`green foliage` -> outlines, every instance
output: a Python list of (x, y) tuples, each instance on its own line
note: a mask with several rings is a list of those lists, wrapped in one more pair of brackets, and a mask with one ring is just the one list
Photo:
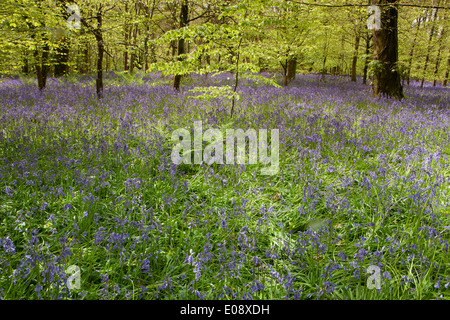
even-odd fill
[(231, 99), (235, 98), (236, 100), (240, 100), (240, 96), (239, 93), (233, 91), (232, 87), (227, 85), (225, 86), (217, 86), (201, 87), (197, 87), (188, 91), (193, 93), (197, 93), (199, 92), (203, 94), (197, 95), (194, 98), (208, 100), (220, 98), (224, 98)]
[(373, 60), (368, 63), (368, 72), (370, 77), (373, 77), (374, 74), (382, 71), (384, 67), (383, 65), (380, 61), (376, 60)]
[[(365, 55), (365, 42), (370, 33), (366, 29), (367, 12), (365, 7), (323, 7), (303, 5), (292, 1), (266, 0), (248, 1), (213, 1), (205, 3), (189, 1), (189, 24), (183, 28), (176, 28), (179, 24), (180, 2), (161, 0), (130, 1), (112, 0), (77, 0), (83, 18), (95, 25), (95, 12), (101, 5), (105, 13), (103, 20), (103, 31), (106, 53), (104, 64), (109, 64), (108, 70), (120, 71), (124, 69), (126, 59), (131, 74), (137, 69), (148, 71), (160, 71), (167, 75), (188, 75), (194, 73), (206, 74), (222, 71), (240, 72), (245, 71), (258, 72), (261, 67), (266, 71), (285, 72), (287, 61), (296, 58), (299, 72), (312, 72), (327, 71), (338, 66), (342, 73), (349, 74), (353, 55), (355, 36), (361, 36), (357, 57)], [(26, 60), (31, 71), (40, 61), (40, 56), (47, 45), (50, 57), (46, 64), (52, 68), (57, 62), (56, 55), (59, 48), (65, 44), (69, 46), (69, 63), (71, 73), (95, 71), (96, 44), (93, 33), (84, 26), (79, 30), (69, 30), (66, 25), (68, 14), (65, 7), (68, 3), (51, 0), (5, 0), (0, 3), (0, 73), (19, 73)], [(449, 53), (446, 49), (443, 33), (445, 28), (446, 15), (445, 10), (438, 10), (434, 19), (434, 11), (400, 6), (399, 25), (399, 58), (413, 78), (419, 76), (444, 78)], [(185, 39), (186, 54), (179, 56), (170, 54), (179, 38)], [(362, 73), (366, 61), (363, 57), (357, 64), (358, 74)], [(360, 1), (352, 0), (348, 4), (361, 5)], [(424, 69), (424, 62), (428, 55), (428, 69)], [(327, 5), (339, 4), (339, 1), (330, 1)], [(423, 4), (433, 4), (427, 0)], [(418, 19), (422, 22), (418, 28)]]

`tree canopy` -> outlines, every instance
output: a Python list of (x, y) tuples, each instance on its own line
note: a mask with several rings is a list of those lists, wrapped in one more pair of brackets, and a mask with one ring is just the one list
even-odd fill
[[(448, 6), (445, 1), (389, 0), (341, 0), (325, 1), (245, 0), (241, 1), (229, 0), (194, 1), (188, 0), (80, 0), (76, 1), (54, 0), (4, 0), (0, 5), (0, 26), (2, 34), (0, 42), (0, 70), (1, 74), (36, 73), (40, 89), (45, 89), (47, 75), (60, 76), (76, 73), (97, 72), (97, 92), (100, 98), (103, 87), (101, 74), (105, 71), (143, 72), (158, 71), (174, 76), (173, 87), (179, 90), (183, 76), (194, 73), (207, 74), (219, 72), (234, 72), (237, 86), (240, 76), (256, 77), (263, 81), (271, 81), (258, 76), (258, 72), (267, 71), (281, 73), (284, 77), (283, 85), (287, 86), (297, 72), (322, 74), (321, 80), (326, 81), (326, 74), (348, 75), (354, 82), (360, 74), (365, 82), (369, 78), (376, 96), (380, 93), (390, 96), (402, 97), (400, 80), (409, 83), (411, 79), (447, 84), (450, 61), (450, 53), (446, 34), (448, 27)], [(370, 27), (380, 22), (381, 30)], [(230, 88), (230, 94), (237, 90)]]

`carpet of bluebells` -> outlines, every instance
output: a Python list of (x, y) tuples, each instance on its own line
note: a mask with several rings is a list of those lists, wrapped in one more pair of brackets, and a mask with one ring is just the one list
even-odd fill
[[(154, 74), (131, 76), (114, 73), (107, 75), (103, 100), (97, 100), (94, 90), (95, 78), (88, 76), (50, 80), (42, 94), (31, 80), (17, 78), (0, 79), (0, 299), (449, 299), (450, 183), (450, 89), (440, 87), (404, 87), (406, 98), (401, 101), (373, 98), (369, 87), (350, 82), (347, 78), (329, 77), (323, 83), (317, 75), (299, 76), (285, 89), (242, 79), (238, 90), (241, 94), (234, 117), (229, 118), (230, 100), (225, 98), (199, 99), (190, 90), (197, 86), (232, 85), (232, 75), (185, 77), (180, 93), (171, 89), (170, 78)], [(259, 174), (263, 165), (175, 164), (171, 161), (171, 133), (178, 128), (193, 129), (193, 120), (202, 120), (204, 129), (280, 129), (280, 169), (276, 175), (266, 176)], [(68, 288), (69, 268), (73, 264), (80, 268), (81, 288)], [(367, 270), (370, 266), (379, 266), (380, 288), (368, 288), (374, 277)]]

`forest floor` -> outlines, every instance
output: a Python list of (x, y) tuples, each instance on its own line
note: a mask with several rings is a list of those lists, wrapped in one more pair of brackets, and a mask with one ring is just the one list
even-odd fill
[[(3, 79), (0, 83), (0, 298), (7, 299), (444, 299), (450, 299), (450, 217), (450, 92), (449, 88), (408, 86), (404, 88), (406, 98), (400, 101), (372, 97), (370, 87), (330, 75), (323, 83), (315, 75), (299, 76), (286, 88), (258, 85), (250, 80), (242, 80), (234, 117), (229, 116), (231, 102), (228, 98), (199, 99), (190, 90), (197, 86), (232, 85), (232, 75), (192, 76), (183, 80), (180, 93), (171, 88), (169, 79), (156, 74), (133, 76), (112, 73), (106, 76), (104, 98), (97, 101), (92, 76), (78, 76), (63, 80), (51, 79), (43, 93), (27, 78)], [(192, 132), (195, 121), (202, 121), (203, 131), (213, 127), (225, 134), (227, 129), (279, 130), (279, 170), (271, 175), (260, 174), (265, 164), (175, 164), (170, 157), (175, 144), (171, 138), (175, 129), (184, 128)]]

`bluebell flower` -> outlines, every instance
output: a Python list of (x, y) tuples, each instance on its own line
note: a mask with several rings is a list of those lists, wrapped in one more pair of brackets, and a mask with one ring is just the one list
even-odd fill
[(12, 241), (7, 237), (8, 238), (4, 238), (0, 243), (3, 242), (3, 248), (7, 254), (8, 253), (9, 253), (13, 255), (15, 254), (15, 247)]
[(333, 284), (333, 283), (329, 281), (325, 281), (323, 284), (325, 289), (325, 292), (330, 293), (332, 293), (333, 292), (335, 288), (335, 284)]

